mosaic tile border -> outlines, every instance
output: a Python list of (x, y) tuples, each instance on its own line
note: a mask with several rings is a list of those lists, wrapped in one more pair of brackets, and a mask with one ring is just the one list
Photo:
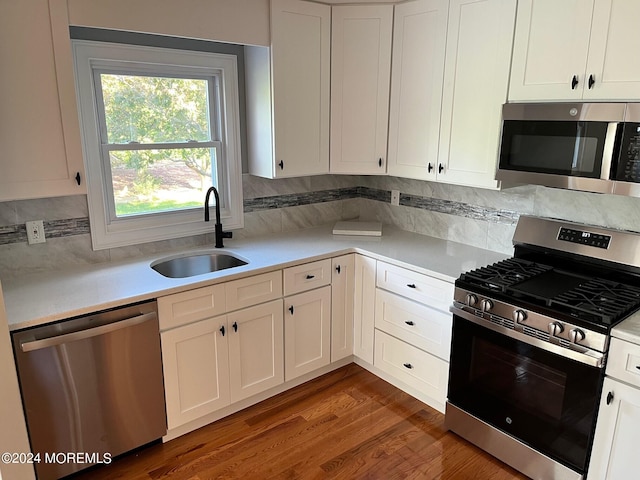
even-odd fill
[[(391, 191), (359, 186), (354, 187), (254, 198), (244, 200), (244, 213), (275, 209), (360, 198), (389, 203), (391, 198)], [(400, 194), (400, 201), (401, 206), (465, 217), (488, 222), (509, 225), (515, 225), (519, 217), (519, 212), (501, 209), (495, 209), (448, 200), (414, 195)], [(59, 238), (90, 233), (89, 219), (85, 217), (60, 220), (44, 221), (44, 227), (47, 238)], [(0, 245), (28, 242), (24, 223), (19, 225), (0, 226)]]

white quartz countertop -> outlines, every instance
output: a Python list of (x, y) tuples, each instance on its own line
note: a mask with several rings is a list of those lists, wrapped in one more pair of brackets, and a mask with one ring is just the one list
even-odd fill
[(635, 344), (640, 345), (640, 311), (638, 311), (620, 323), (612, 329), (611, 334), (612, 336)]
[[(158, 254), (122, 261), (72, 267), (49, 273), (2, 278), (9, 329), (16, 330), (43, 324), (217, 283), (223, 282), (298, 264), (353, 252), (359, 253), (444, 280), (452, 282), (463, 272), (502, 260), (507, 255), (462, 244), (404, 231), (384, 224), (382, 237), (344, 236), (332, 235), (332, 224), (311, 229), (247, 239), (225, 239), (225, 249), (217, 249), (206, 247)], [(187, 278), (166, 278), (149, 267), (157, 259), (199, 250), (213, 250), (233, 254), (249, 261), (247, 265)]]

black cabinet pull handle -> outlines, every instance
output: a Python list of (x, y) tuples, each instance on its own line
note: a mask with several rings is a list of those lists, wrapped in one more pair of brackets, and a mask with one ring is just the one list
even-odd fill
[(413, 368), (412, 364), (408, 363), (404, 363), (403, 366), (408, 369), (412, 369)]
[(610, 405), (614, 397), (613, 392), (608, 392), (606, 399), (606, 401), (607, 405)]
[(306, 279), (311, 279), (315, 278), (315, 276), (310, 274), (308, 274), (307, 276), (306, 274)]
[(81, 183), (81, 177), (80, 172), (77, 172), (75, 178), (76, 181), (79, 186)]
[(637, 368), (636, 369), (640, 370), (640, 365), (635, 367)]
[(237, 322), (234, 322), (232, 326), (234, 330), (234, 332), (237, 332), (238, 328)]
[(281, 169), (282, 171), (284, 167), (284, 163), (282, 159), (278, 164)]
[(440, 163), (438, 169), (438, 173), (442, 173), (444, 169), (444, 165)]
[(225, 327), (223, 326), (221, 326), (220, 331), (223, 337), (224, 335), (225, 337)]
[(591, 89), (595, 83), (595, 77), (592, 73), (589, 77), (588, 84), (588, 88)]
[(407, 284), (407, 287), (414, 289), (415, 289), (418, 287), (414, 284)]
[(341, 266), (339, 265), (337, 265), (335, 269), (338, 274), (342, 273), (341, 272)]
[(291, 305), (288, 310), (290, 311), (291, 315), (295, 314), (294, 313), (294, 307), (295, 306)]
[(579, 82), (578, 80), (578, 76), (576, 75), (572, 76), (571, 87), (574, 91), (575, 90)]
[(434, 168), (432, 164), (430, 163), (428, 163), (428, 172), (430, 173)]
[(406, 324), (410, 326), (414, 326), (415, 325), (413, 321), (405, 321), (405, 325)]
[(383, 159), (381, 158), (380, 157), (378, 163), (379, 167), (382, 167), (383, 163)]

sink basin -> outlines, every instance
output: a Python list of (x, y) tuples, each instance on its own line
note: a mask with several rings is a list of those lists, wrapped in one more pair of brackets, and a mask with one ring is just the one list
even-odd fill
[(177, 257), (173, 257), (156, 261), (151, 264), (151, 268), (166, 277), (173, 278), (182, 278), (194, 276), (249, 264), (244, 260), (229, 254), (214, 252), (200, 252)]

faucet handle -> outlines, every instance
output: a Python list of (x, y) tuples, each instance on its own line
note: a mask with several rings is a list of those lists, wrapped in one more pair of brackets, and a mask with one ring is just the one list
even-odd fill
[(224, 232), (224, 230), (222, 233), (222, 237), (225, 238), (232, 238), (233, 232)]

